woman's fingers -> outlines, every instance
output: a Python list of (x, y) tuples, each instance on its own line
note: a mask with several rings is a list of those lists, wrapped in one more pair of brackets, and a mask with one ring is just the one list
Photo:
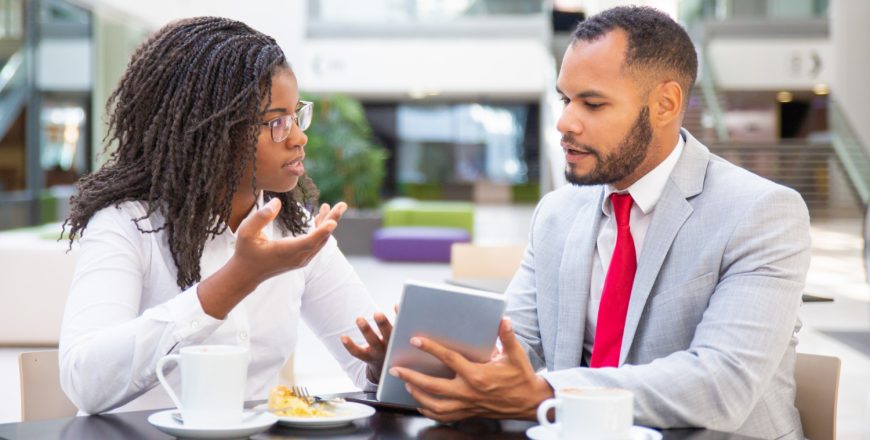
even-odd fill
[(381, 344), (385, 347), (388, 343), (390, 339), (393, 328), (392, 324), (389, 321), (384, 313), (378, 312), (374, 314), (374, 319), (382, 336)]

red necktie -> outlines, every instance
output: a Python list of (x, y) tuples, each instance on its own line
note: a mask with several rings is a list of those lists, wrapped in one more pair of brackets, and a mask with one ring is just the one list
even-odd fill
[(590, 366), (594, 368), (603, 367), (617, 367), (619, 362), (621, 345), (627, 312), (637, 265), (635, 248), (629, 225), (630, 213), (633, 201), (630, 195), (612, 193), (610, 198), (617, 225), (617, 236), (614, 250), (606, 276), (602, 292), (597, 318), (596, 330)]

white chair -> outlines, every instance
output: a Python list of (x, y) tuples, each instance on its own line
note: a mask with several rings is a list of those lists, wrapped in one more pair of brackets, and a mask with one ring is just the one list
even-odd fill
[(26, 352), (19, 354), (21, 415), (22, 421), (29, 421), (76, 416), (77, 409), (61, 389), (59, 378), (58, 351), (53, 349), (48, 351)]
[(841, 360), (836, 357), (801, 353), (797, 353), (795, 369), (796, 391), (796, 397), (795, 404), (799, 412), (805, 438), (812, 440), (835, 440), (836, 434), (837, 402)]

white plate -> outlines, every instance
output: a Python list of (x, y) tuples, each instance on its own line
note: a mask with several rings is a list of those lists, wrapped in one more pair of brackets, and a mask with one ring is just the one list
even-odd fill
[(177, 408), (158, 412), (150, 415), (147, 420), (159, 430), (170, 435), (183, 438), (211, 439), (244, 438), (266, 430), (277, 422), (277, 417), (272, 413), (260, 411), (245, 411), (242, 417), (242, 422), (235, 425), (211, 428), (196, 428), (183, 425), (173, 418), (173, 413), (178, 412)]
[[(353, 402), (342, 402), (333, 404), (325, 409), (334, 414), (333, 416), (319, 417), (276, 416), (279, 424), (289, 426), (307, 428), (332, 428), (346, 425), (355, 420), (371, 417), (375, 413), (375, 409), (370, 406)], [(268, 404), (263, 404), (254, 408), (268, 411)]]
[[(646, 427), (634, 425), (631, 429), (631, 440), (662, 440), (662, 434), (658, 431)], [(544, 426), (538, 425), (530, 428), (526, 431), (526, 435), (531, 439), (536, 440), (557, 440), (558, 437), (555, 431)], [(558, 426), (557, 422), (554, 426)]]

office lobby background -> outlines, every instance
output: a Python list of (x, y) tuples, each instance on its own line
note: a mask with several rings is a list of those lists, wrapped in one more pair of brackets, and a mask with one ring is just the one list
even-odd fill
[[(555, 125), (562, 106), (553, 87), (573, 27), (583, 18), (615, 5), (642, 4), (661, 9), (686, 26), (699, 51), (701, 67), (683, 125), (719, 156), (799, 191), (809, 206), (814, 230), (814, 255), (807, 290), (835, 301), (803, 306), (800, 350), (837, 355), (844, 360), (840, 407), (840, 438), (870, 437), (870, 289), (867, 284), (867, 213), (870, 191), (870, 61), (865, 48), (870, 41), (870, 2), (859, 0), (251, 0), (0, 0), (0, 391), (0, 423), (19, 420), (16, 355), (24, 351), (54, 346), (75, 256), (56, 240), (77, 180), (104, 162), (105, 104), (136, 48), (148, 34), (177, 18), (212, 14), (238, 19), (278, 40), (298, 78), (300, 90), (320, 107), (337, 98), (358, 104), (382, 160), (382, 176), (358, 211), (375, 211), (396, 198), (470, 203), (474, 209), (475, 244), (523, 245), (534, 203), (545, 193), (564, 185), (564, 159)], [(380, 305), (391, 308), (406, 278), (441, 280), (451, 272), (448, 264), (390, 264), (372, 257), (351, 235), (339, 241)], [(338, 391), (347, 386), (329, 357), (316, 343), (301, 342), (297, 355), (297, 375), (318, 390)]]

